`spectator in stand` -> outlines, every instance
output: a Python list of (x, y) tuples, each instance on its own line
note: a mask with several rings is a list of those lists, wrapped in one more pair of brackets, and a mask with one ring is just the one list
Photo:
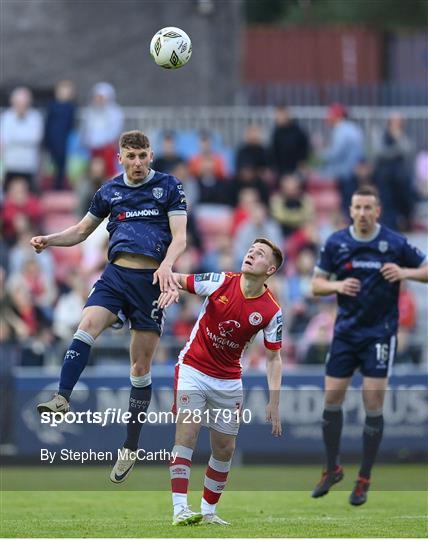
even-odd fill
[(259, 199), (267, 206), (269, 202), (269, 190), (267, 185), (258, 174), (257, 169), (253, 166), (248, 164), (242, 166), (237, 172), (235, 177), (230, 184), (230, 195), (229, 200), (231, 205), (235, 207), (238, 205), (240, 190), (251, 188), (257, 191)]
[(253, 204), (261, 202), (258, 191), (251, 187), (243, 187), (239, 192), (238, 197), (238, 201), (233, 213), (231, 233), (232, 237), (234, 237), (239, 226), (244, 222), (248, 220), (250, 214), (251, 208)]
[[(218, 234), (214, 239), (213, 247), (206, 250), (200, 264), (201, 273), (210, 272), (219, 273), (233, 267), (234, 266), (233, 253), (233, 235)], [(228, 267), (229, 260), (230, 262)]]
[(25, 264), (29, 259), (33, 259), (37, 261), (41, 268), (44, 275), (45, 275), (50, 279), (54, 279), (55, 271), (55, 262), (51, 252), (46, 250), (37, 255), (34, 251), (30, 244), (30, 240), (34, 235), (34, 230), (29, 226), (18, 234), (16, 242), (10, 250), (9, 255), (9, 273), (12, 275), (22, 272)]
[(117, 141), (123, 128), (124, 120), (122, 109), (116, 102), (116, 93), (114, 87), (110, 84), (106, 82), (99, 82), (93, 87), (91, 100), (84, 114), (82, 129), (82, 139), (83, 143), (88, 149), (92, 157), (101, 157), (105, 164), (105, 169), (108, 179), (117, 173)]
[(85, 215), (95, 193), (107, 179), (106, 164), (102, 157), (98, 156), (92, 157), (88, 163), (88, 167), (87, 172), (84, 176), (80, 178), (77, 186), (77, 190), (79, 201), (79, 215), (83, 216)]
[(57, 289), (54, 280), (50, 278), (43, 271), (37, 260), (33, 256), (25, 262), (21, 272), (11, 275), (8, 281), (8, 287), (12, 290), (24, 290), (28, 291), (32, 303), (43, 316), (44, 320), (50, 322), (52, 321), (54, 303), (57, 297)]
[(191, 175), (197, 178), (203, 176), (208, 171), (210, 171), (212, 175), (220, 180), (223, 180), (227, 178), (227, 173), (225, 161), (221, 154), (214, 152), (211, 141), (210, 135), (203, 131), (200, 135), (200, 152), (193, 156), (189, 161), (189, 171)]
[(236, 269), (240, 268), (241, 263), (247, 250), (247, 246), (252, 244), (254, 238), (267, 238), (272, 241), (275, 245), (281, 246), (283, 243), (283, 239), (280, 228), (276, 221), (269, 217), (268, 211), (265, 205), (261, 203), (255, 203), (250, 208), (250, 214), (248, 220), (241, 225), (238, 229), (234, 241), (234, 251), (235, 261), (234, 265)]
[[(187, 163), (183, 160), (181, 160), (176, 163), (174, 167), (169, 173), (182, 181), (183, 187), (186, 197), (188, 213), (187, 228), (187, 244), (196, 247), (199, 251), (203, 251), (201, 236), (194, 212), (192, 212), (192, 208), (199, 198), (199, 187), (195, 179), (190, 176)], [(153, 167), (156, 171), (156, 167)]]
[(314, 220), (310, 220), (302, 227), (298, 229), (287, 238), (286, 249), (287, 259), (291, 264), (295, 261), (299, 253), (303, 248), (308, 247), (317, 250), (321, 242), (320, 235), (320, 230), (318, 224), (316, 224)]
[(194, 177), (190, 174), (188, 165), (185, 160), (181, 160), (176, 163), (170, 174), (175, 176), (181, 180), (183, 184), (183, 188), (186, 196), (188, 207), (192, 207), (198, 202), (199, 198), (199, 188), (198, 183)]
[(13, 454), (16, 450), (12, 443), (13, 439), (13, 430), (15, 423), (11, 414), (14, 406), (15, 398), (13, 367), (19, 365), (21, 358), (21, 351), (13, 325), (4, 317), (2, 309), (0, 319), (0, 345), (2, 353), (2, 360), (0, 363), (0, 386), (1, 390), (0, 409), (0, 447), (2, 455)]
[(260, 126), (254, 123), (250, 123), (247, 127), (244, 134), (244, 141), (238, 148), (236, 154), (235, 170), (238, 171), (244, 167), (250, 167), (254, 169), (257, 176), (263, 178), (266, 172), (268, 165), (268, 155), (266, 147), (263, 145)]
[(386, 129), (374, 143), (375, 169), (374, 176), (375, 182), (378, 188), (383, 211), (380, 220), (385, 225), (395, 230), (409, 230), (412, 216), (413, 204), (413, 193), (411, 163), (413, 152), (413, 146), (412, 142), (405, 132), (405, 122), (400, 113), (394, 113), (389, 116)]
[(316, 261), (315, 250), (308, 246), (303, 248), (299, 251), (294, 264), (289, 265), (289, 275), (287, 278), (287, 293), (283, 303), (288, 306), (288, 330), (290, 334), (302, 334), (311, 318), (316, 313), (316, 308), (311, 290), (311, 282), (313, 275), (313, 271)]
[(198, 316), (195, 313), (195, 304), (194, 299), (185, 297), (185, 299), (181, 299), (180, 302), (181, 306), (180, 315), (174, 322), (172, 326), (172, 333), (174, 337), (178, 340), (177, 347), (182, 348), (187, 341), (192, 331), (194, 325)]
[(352, 176), (350, 181), (352, 186), (354, 186), (354, 190), (370, 185), (373, 185), (373, 166), (366, 158), (362, 158), (355, 166)]
[(415, 164), (415, 189), (417, 197), (420, 201), (424, 201), (428, 202), (428, 144), (426, 144), (425, 148), (421, 150), (417, 153)]
[(225, 205), (230, 203), (229, 185), (225, 181), (224, 177), (216, 175), (217, 168), (214, 160), (208, 159), (202, 159), (198, 168), (199, 173), (195, 177), (198, 184), (199, 199), (198, 203), (213, 204), (221, 204)]
[(10, 178), (10, 183), (9, 183), (3, 207), (3, 222), (5, 241), (10, 245), (14, 244), (20, 232), (27, 229), (30, 222), (30, 227), (38, 231), (40, 228), (43, 215), (42, 207), (37, 197), (30, 193), (29, 185), (25, 176), (15, 176)]
[(355, 167), (365, 155), (364, 142), (364, 135), (361, 127), (349, 118), (347, 109), (339, 103), (335, 103), (328, 108), (327, 121), (332, 128), (330, 142), (327, 148), (321, 150), (320, 157), (324, 163), (323, 174), (336, 180), (342, 199), (342, 208), (347, 216), (350, 204), (353, 191), (352, 177)]
[(397, 363), (404, 363), (411, 360), (415, 363), (419, 363), (421, 355), (421, 347), (416, 342), (413, 332), (416, 326), (417, 314), (416, 298), (408, 286), (404, 281), (400, 289), (398, 306), (399, 310), (399, 325), (397, 337)]
[(74, 127), (76, 106), (74, 101), (75, 95), (75, 88), (73, 83), (68, 80), (61, 80), (56, 84), (55, 89), (54, 99), (48, 104), (45, 125), (44, 144), (50, 155), (55, 169), (55, 174), (53, 186), (54, 190), (63, 190), (66, 186), (67, 145), (70, 134)]
[(280, 182), (280, 189), (278, 193), (274, 194), (271, 198), (270, 204), (272, 217), (276, 219), (281, 226), (283, 235), (287, 237), (292, 233), (302, 227), (312, 219), (314, 209), (312, 200), (310, 196), (304, 192), (303, 183), (296, 174), (286, 174), (281, 177)]
[(17, 340), (24, 340), (29, 336), (28, 328), (16, 312), (14, 300), (12, 298), (9, 291), (6, 287), (6, 270), (0, 265), (0, 310), (2, 321), (13, 329), (13, 337)]
[(89, 289), (86, 282), (85, 276), (76, 268), (71, 270), (66, 278), (66, 284), (69, 289), (67, 293), (61, 295), (54, 309), (53, 316), (53, 328), (55, 336), (63, 341), (68, 342), (74, 334), (80, 321), (81, 313), (88, 297)]
[(334, 331), (334, 326), (336, 315), (336, 306), (334, 302), (328, 300), (324, 300), (318, 304), (318, 311), (310, 321), (307, 326), (303, 335), (299, 341), (298, 346), (298, 354), (299, 362), (305, 364), (325, 364), (326, 359), (330, 346)]
[(7, 283), (7, 291), (10, 301), (10, 305), (13, 317), (17, 319), (18, 325), (13, 327), (19, 330), (21, 339), (35, 336), (41, 327), (42, 314), (37, 310), (35, 305), (32, 300), (30, 291), (26, 287), (22, 287), (20, 283), (13, 281)]
[(287, 173), (293, 173), (304, 167), (309, 157), (310, 151), (310, 145), (309, 138), (306, 132), (292, 116), (289, 109), (284, 106), (276, 107), (275, 114), (275, 125), (271, 139), (271, 153), (272, 167), (276, 173), (278, 178)]
[(16, 176), (25, 178), (31, 190), (36, 191), (36, 179), (40, 165), (40, 152), (43, 135), (43, 120), (40, 112), (31, 107), (32, 101), (32, 93), (27, 87), (18, 87), (13, 90), (10, 96), (10, 106), (0, 117), (0, 147), (3, 158), (5, 177), (5, 188), (7, 189), (10, 180)]
[(166, 132), (163, 137), (162, 146), (162, 150), (158, 156), (155, 155), (152, 168), (157, 171), (169, 174), (173, 174), (172, 171), (179, 163), (183, 161), (183, 157), (177, 154), (175, 144), (174, 136), (172, 132)]

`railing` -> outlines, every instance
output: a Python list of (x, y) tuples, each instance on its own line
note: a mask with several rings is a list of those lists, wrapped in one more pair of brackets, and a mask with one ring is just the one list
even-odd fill
[[(274, 124), (274, 107), (257, 107), (235, 106), (233, 107), (131, 107), (124, 108), (127, 129), (141, 129), (153, 138), (165, 130), (180, 131), (205, 131), (218, 133), (225, 145), (234, 148), (241, 142), (245, 128), (249, 122), (255, 122), (260, 125), (267, 140)], [(419, 148), (428, 142), (428, 107), (350, 107), (350, 116), (361, 124), (366, 134), (369, 147), (375, 131), (383, 128), (389, 115), (394, 111), (399, 111), (406, 120), (406, 130)], [(298, 106), (291, 109), (293, 116), (312, 134), (318, 133), (325, 136), (328, 130), (325, 122), (326, 112), (326, 107), (302, 107)]]

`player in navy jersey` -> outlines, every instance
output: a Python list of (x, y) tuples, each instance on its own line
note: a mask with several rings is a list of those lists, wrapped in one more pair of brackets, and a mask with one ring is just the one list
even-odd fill
[(340, 439), (343, 422), (342, 404), (349, 384), (355, 369), (359, 368), (363, 376), (362, 396), (366, 414), (363, 436), (363, 454), (358, 479), (348, 501), (357, 506), (366, 502), (371, 472), (382, 437), (383, 427), (383, 402), (396, 348), (396, 336), (398, 325), (398, 304), (400, 281), (408, 279), (428, 283), (428, 263), (424, 254), (418, 249), (409, 244), (406, 238), (378, 223), (381, 210), (376, 189), (369, 187), (362, 187), (353, 194), (350, 210), (353, 225), (331, 235), (322, 249), (312, 282), (313, 293), (317, 296), (337, 294), (338, 310), (333, 338), (326, 364), (325, 391), (325, 406), (323, 414), (323, 436), (326, 452), (327, 463), (321, 479), (312, 493), (313, 498), (328, 494), (329, 489), (343, 478), (343, 469), (339, 464)]
[(108, 217), (107, 229), (109, 233), (108, 263), (102, 275), (90, 292), (79, 326), (65, 355), (60, 378), (58, 393), (49, 401), (38, 405), (38, 412), (67, 412), (72, 391), (88, 361), (90, 350), (96, 338), (108, 327), (128, 318), (131, 335), (130, 350), (130, 370), (131, 388), (129, 410), (131, 416), (127, 426), (127, 436), (121, 457), (116, 463), (110, 477), (113, 482), (122, 482), (130, 472), (135, 460), (127, 459), (127, 453), (137, 450), (143, 415), (147, 410), (151, 397), (151, 361), (163, 328), (163, 311), (157, 305), (159, 295), (163, 292), (179, 286), (171, 268), (179, 255), (184, 251), (186, 243), (186, 200), (182, 185), (178, 179), (170, 175), (156, 172), (149, 167), (154, 157), (147, 136), (138, 131), (122, 133), (119, 142), (119, 160), (125, 172), (107, 182), (95, 193), (87, 215), (77, 224), (61, 232), (32, 238), (31, 243), (37, 253), (50, 246), (73, 246), (83, 241)]

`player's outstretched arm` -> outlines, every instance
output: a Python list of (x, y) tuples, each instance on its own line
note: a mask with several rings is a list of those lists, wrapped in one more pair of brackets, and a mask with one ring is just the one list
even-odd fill
[(177, 259), (184, 251), (186, 247), (186, 235), (187, 215), (174, 215), (169, 217), (169, 223), (172, 236), (172, 240), (169, 246), (164, 259), (159, 267), (154, 274), (153, 280), (153, 284), (159, 283), (159, 285), (162, 293), (181, 286), (173, 275), (172, 268)]
[(86, 215), (80, 222), (75, 225), (68, 228), (63, 231), (44, 236), (38, 236), (31, 238), (30, 243), (36, 252), (39, 253), (50, 246), (67, 247), (75, 245), (83, 241), (96, 229), (100, 222)]
[(396, 264), (392, 263), (387, 263), (382, 266), (380, 271), (387, 282), (391, 282), (391, 283), (404, 280), (412, 280), (427, 283), (428, 281), (428, 263), (426, 263), (421, 266), (417, 268), (405, 268), (401, 267)]
[(267, 378), (269, 390), (269, 402), (266, 408), (266, 421), (272, 423), (272, 435), (279, 437), (282, 433), (281, 421), (279, 414), (279, 403), (281, 386), (282, 370), (282, 361), (279, 350), (265, 349), (267, 358)]
[(355, 278), (350, 278), (340, 281), (330, 281), (327, 275), (319, 273), (315, 273), (311, 283), (312, 292), (314, 296), (327, 296), (333, 294), (341, 294), (349, 296), (357, 296), (361, 288), (361, 284), (359, 280)]

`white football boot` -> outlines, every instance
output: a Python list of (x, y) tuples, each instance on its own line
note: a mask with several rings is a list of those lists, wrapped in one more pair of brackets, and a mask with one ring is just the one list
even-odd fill
[(110, 480), (115, 483), (120, 483), (124, 482), (131, 472), (135, 464), (137, 455), (136, 451), (132, 451), (123, 447), (121, 453), (123, 458), (118, 457), (118, 458), (111, 472), (110, 476)]
[(172, 524), (175, 526), (181, 526), (196, 525), (202, 521), (202, 514), (194, 512), (188, 507), (184, 507), (178, 514), (174, 516)]
[(231, 525), (230, 523), (222, 519), (216, 514), (204, 514), (202, 519), (202, 523), (205, 524), (210, 524), (215, 525), (226, 526)]
[(69, 403), (66, 398), (59, 394), (55, 394), (53, 398), (49, 401), (41, 403), (37, 405), (37, 410), (40, 414), (44, 412), (55, 413), (63, 413), (63, 414), (67, 413), (70, 409)]

